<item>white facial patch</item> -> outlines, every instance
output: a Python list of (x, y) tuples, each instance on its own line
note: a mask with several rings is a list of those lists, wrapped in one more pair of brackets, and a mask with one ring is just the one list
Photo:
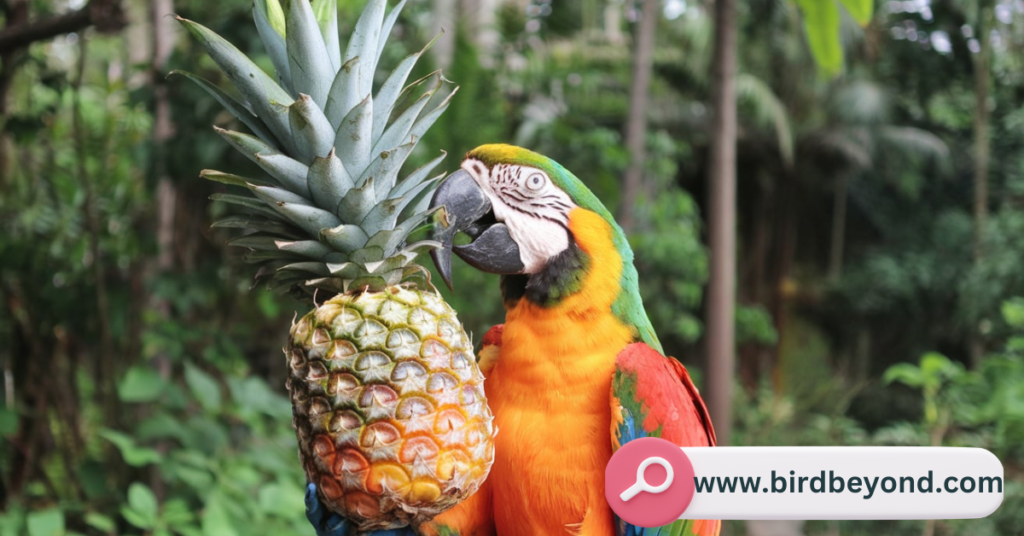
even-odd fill
[(497, 220), (504, 223), (519, 247), (521, 260), (525, 267), (524, 273), (532, 274), (538, 272), (555, 256), (569, 248), (569, 213), (577, 206), (564, 191), (557, 187), (545, 173), (539, 169), (526, 166), (499, 164), (489, 170), (482, 162), (468, 158), (461, 167), (470, 174), (488, 197)]

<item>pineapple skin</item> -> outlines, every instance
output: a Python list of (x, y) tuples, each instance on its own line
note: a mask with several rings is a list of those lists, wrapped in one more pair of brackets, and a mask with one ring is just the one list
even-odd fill
[(349, 519), (362, 531), (418, 526), (472, 495), (485, 480), (494, 458), (494, 421), (484, 394), (483, 377), (477, 365), (471, 343), (451, 307), (435, 292), (404, 285), (389, 287), (380, 292), (349, 292), (337, 295), (293, 324), (285, 353), (290, 371), (287, 386), (292, 402), (300, 459), (309, 481), (317, 484), (321, 501), (329, 509)]

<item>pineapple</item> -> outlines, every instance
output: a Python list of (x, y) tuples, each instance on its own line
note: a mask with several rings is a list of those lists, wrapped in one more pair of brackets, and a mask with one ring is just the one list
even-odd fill
[(488, 474), (493, 458), (493, 424), (470, 341), (452, 309), (430, 284), (429, 273), (414, 262), (418, 254), (440, 245), (429, 241), (410, 243), (409, 236), (430, 219), (429, 200), (444, 174), (431, 175), (444, 153), (399, 181), (398, 173), (423, 134), (446, 108), (453, 93), (439, 71), (406, 86), (406, 80), (422, 51), (402, 60), (373, 93), (375, 71), (387, 38), (405, 1), (386, 14), (386, 0), (369, 0), (344, 51), (339, 43), (336, 0), (255, 0), (253, 17), (276, 72), (276, 81), (224, 39), (199, 24), (179, 18), (234, 84), (239, 96), (232, 96), (203, 78), (185, 72), (253, 132), (216, 131), (267, 173), (259, 179), (206, 169), (203, 177), (247, 189), (252, 195), (216, 194), (215, 199), (239, 206), (245, 213), (214, 225), (245, 230), (232, 244), (250, 249), (246, 260), (262, 265), (256, 278), (278, 288), (304, 291), (316, 307), (292, 325), (286, 353), (300, 461), (326, 507), (348, 518), (364, 531), (420, 525), (474, 493)]

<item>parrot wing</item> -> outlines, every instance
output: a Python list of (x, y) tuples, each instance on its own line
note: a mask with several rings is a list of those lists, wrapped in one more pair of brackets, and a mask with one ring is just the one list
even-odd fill
[[(674, 359), (668, 358), (644, 343), (633, 343), (618, 353), (611, 391), (612, 443), (615, 450), (632, 440), (645, 437), (660, 437), (681, 446), (714, 446), (716, 442), (715, 434), (706, 406), (683, 365)], [(718, 536), (722, 524), (716, 520), (680, 520), (666, 526), (654, 528), (637, 527), (620, 520), (617, 529), (617, 536)]]

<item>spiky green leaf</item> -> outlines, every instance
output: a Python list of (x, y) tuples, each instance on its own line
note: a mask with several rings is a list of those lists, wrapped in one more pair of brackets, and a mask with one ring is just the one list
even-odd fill
[(341, 125), (342, 121), (368, 94), (359, 94), (360, 77), (362, 73), (362, 67), (360, 58), (356, 57), (345, 62), (339, 70), (332, 84), (325, 110), (325, 114), (336, 131)]
[(415, 143), (406, 143), (393, 149), (384, 151), (379, 154), (363, 174), (365, 178), (373, 177), (375, 182), (375, 198), (380, 199), (386, 199), (389, 191), (396, 185), (399, 172), (416, 145)]
[(390, 199), (377, 203), (360, 223), (359, 225), (367, 234), (372, 235), (384, 229), (390, 229), (395, 227), (400, 211), (400, 206), (404, 203), (404, 198)]
[(317, 236), (321, 230), (336, 227), (342, 223), (334, 214), (315, 207), (298, 204), (288, 203), (278, 203), (273, 207), (290, 221), (304, 230), (312, 236)]
[(360, 227), (353, 225), (338, 225), (332, 228), (323, 230), (320, 235), (327, 243), (339, 251), (347, 253), (352, 253), (360, 250), (360, 248), (364, 247), (368, 239), (367, 235)]
[(308, 206), (313, 206), (313, 203), (308, 199), (284, 189), (271, 187), (250, 186), (250, 190), (253, 192), (255, 196), (263, 201), (269, 206), (273, 207), (284, 203)]
[(286, 44), (293, 87), (296, 92), (309, 95), (321, 107), (325, 107), (333, 78), (334, 70), (323, 38), (309, 0), (291, 0), (287, 20)]
[(261, 167), (287, 189), (301, 195), (308, 196), (308, 190), (306, 184), (307, 167), (300, 163), (278, 152), (272, 147), (253, 136), (248, 135), (215, 127), (214, 130), (219, 134), (241, 153)]
[(440, 88), (441, 80), (439, 75), (434, 84), (429, 85), (426, 92), (422, 95), (397, 118), (386, 129), (373, 148), (374, 153), (390, 150), (400, 145), (406, 138), (421, 113), (436, 91)]
[(387, 198), (395, 198), (403, 196), (411, 190), (425, 181), (434, 179), (426, 178), (447, 155), (446, 151), (441, 151), (441, 154), (414, 171), (405, 178), (400, 181), (388, 194)]
[(375, 107), (376, 111), (374, 116), (373, 137), (375, 143), (379, 140), (385, 129), (399, 97), (402, 93), (407, 79), (422, 53), (422, 52), (407, 56), (390, 74), (377, 93), (375, 99)]
[(351, 176), (360, 178), (372, 158), (371, 148), (373, 105), (372, 96), (368, 96), (349, 113), (342, 122), (338, 130), (335, 143), (338, 156), (342, 161)]
[(297, 271), (322, 276), (326, 276), (330, 275), (327, 265), (323, 263), (313, 262), (300, 262), (286, 265), (280, 268), (281, 271)]
[(251, 185), (266, 186), (277, 186), (277, 183), (260, 179), (256, 179), (244, 177), (224, 172), (213, 170), (203, 170), (200, 174), (201, 178), (225, 184), (247, 188)]
[[(269, 21), (273, 29), (283, 38), (286, 33), (285, 11), (279, 0), (265, 0), (265, 4)], [(258, 4), (261, 0), (257, 0)]]
[[(280, 4), (275, 0), (254, 0), (253, 14), (258, 33), (273, 64), (278, 78), (286, 90), (293, 91), (290, 74), (290, 70), (284, 36), (284, 19)], [(268, 9), (271, 5), (279, 11), (275, 16), (279, 16), (280, 32), (271, 20), (271, 13)]]
[[(212, 228), (228, 228), (260, 231), (269, 233), (280, 238), (292, 238), (296, 239), (300, 238), (299, 230), (284, 222), (239, 216), (232, 216), (218, 221), (212, 224)], [(278, 219), (282, 218), (277, 214)]]
[(335, 72), (341, 67), (341, 57), (340, 38), (338, 28), (338, 11), (337, 0), (313, 0), (312, 6), (315, 17), (318, 23), (325, 42), (326, 49), (330, 58), (332, 67)]
[(357, 89), (357, 96), (368, 95), (372, 90), (373, 78), (376, 67), (376, 58), (386, 5), (386, 0), (371, 0), (364, 9), (356, 25), (348, 43), (344, 57), (345, 64), (353, 58), (361, 58), (363, 66)]
[(287, 144), (290, 137), (290, 130), (287, 123), (287, 119), (273, 109), (277, 105), (289, 106), (293, 100), (288, 93), (239, 50), (214, 32), (199, 24), (179, 17), (178, 21), (196, 37), (211, 57), (220, 67), (248, 102), (254, 111), (267, 125), (278, 140)]
[(275, 153), (261, 154), (256, 155), (255, 160), (260, 166), (289, 190), (309, 199), (308, 187), (306, 182), (309, 167), (282, 154)]
[(338, 207), (337, 214), (346, 222), (355, 224), (361, 222), (369, 213), (376, 203), (374, 179), (371, 177), (361, 186), (350, 189), (345, 195)]
[(327, 158), (316, 158), (310, 167), (307, 182), (314, 201), (319, 207), (339, 214), (344, 222), (346, 213), (339, 211), (339, 206), (344, 196), (353, 188), (354, 182), (333, 149)]
[(260, 235), (246, 235), (229, 240), (227, 243), (232, 246), (241, 247), (262, 251), (276, 251), (280, 249), (277, 245), (277, 240), (274, 236)]
[(289, 110), (290, 125), (299, 151), (298, 155), (303, 163), (310, 164), (315, 158), (327, 156), (333, 150), (335, 135), (335, 131), (321, 109), (313, 101), (308, 95), (300, 94)]
[(400, 14), (404, 8), (407, 0), (401, 0), (387, 15), (385, 19), (379, 36), (379, 40), (377, 48), (375, 65), (379, 64), (379, 62), (386, 44), (394, 26)]
[(183, 76), (190, 80), (206, 91), (226, 109), (262, 140), (269, 145), (277, 147), (277, 141), (273, 134), (259, 118), (255, 116), (250, 106), (246, 103), (240, 101), (225, 92), (204, 78), (189, 72), (177, 70), (170, 73)]
[(326, 260), (330, 259), (334, 262), (342, 261), (345, 257), (322, 243), (314, 240), (288, 241), (277, 240), (275, 244), (278, 249), (291, 253), (295, 253), (316, 260)]
[(275, 220), (284, 220), (285, 218), (274, 210), (267, 207), (265, 203), (256, 198), (240, 196), (231, 194), (214, 194), (209, 197), (214, 201), (218, 201), (235, 205), (244, 209), (249, 212), (256, 213)]

